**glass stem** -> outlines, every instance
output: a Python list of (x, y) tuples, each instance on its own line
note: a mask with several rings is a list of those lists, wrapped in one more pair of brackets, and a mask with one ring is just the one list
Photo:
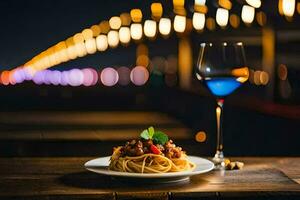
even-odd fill
[(217, 126), (217, 145), (216, 154), (218, 154), (218, 156), (223, 157), (223, 138), (222, 127), (222, 123), (223, 107), (224, 99), (218, 99), (217, 102), (216, 114)]

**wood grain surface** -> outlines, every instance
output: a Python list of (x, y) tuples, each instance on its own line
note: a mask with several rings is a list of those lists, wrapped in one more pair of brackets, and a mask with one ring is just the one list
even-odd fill
[(250, 199), (256, 197), (259, 199), (281, 199), (287, 197), (290, 199), (296, 199), (300, 198), (300, 186), (297, 182), (300, 178), (300, 158), (253, 157), (241, 158), (230, 158), (233, 160), (237, 160), (245, 162), (245, 167), (243, 170), (225, 171), (226, 172), (215, 171), (205, 174), (192, 177), (189, 183), (175, 184), (170, 185), (146, 184), (142, 182), (136, 183), (125, 181), (113, 180), (109, 177), (100, 175), (86, 171), (83, 167), (83, 163), (93, 158), (87, 157), (59, 157), (57, 158), (0, 158), (0, 197), (6, 198), (35, 199)]

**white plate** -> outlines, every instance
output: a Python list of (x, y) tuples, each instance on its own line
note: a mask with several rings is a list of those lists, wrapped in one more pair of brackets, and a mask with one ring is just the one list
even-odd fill
[(196, 164), (196, 168), (192, 171), (177, 172), (163, 173), (143, 173), (145, 174), (139, 173), (132, 173), (124, 172), (112, 171), (108, 169), (109, 164), (110, 156), (106, 157), (103, 157), (91, 160), (85, 163), (85, 168), (90, 171), (101, 174), (111, 176), (117, 178), (123, 178), (142, 179), (146, 180), (147, 179), (157, 179), (163, 182), (176, 182), (181, 181), (188, 180), (190, 176), (192, 176), (204, 173), (211, 171), (214, 167), (214, 164), (210, 161), (206, 159), (200, 157), (192, 156), (188, 156), (188, 159), (192, 162)]

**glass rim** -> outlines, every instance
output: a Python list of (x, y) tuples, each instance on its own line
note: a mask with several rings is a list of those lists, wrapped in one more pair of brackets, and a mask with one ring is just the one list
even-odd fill
[(207, 46), (207, 45), (211, 47), (214, 46), (229, 46), (227, 45), (232, 46), (243, 46), (243, 42), (239, 41), (240, 42), (204, 42), (200, 43), (200, 46), (203, 47)]

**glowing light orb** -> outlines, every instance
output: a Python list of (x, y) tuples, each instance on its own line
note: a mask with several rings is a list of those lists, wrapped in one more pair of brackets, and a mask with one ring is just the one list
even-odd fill
[(135, 23), (131, 25), (130, 30), (131, 35), (132, 39), (136, 40), (140, 40), (142, 38), (143, 34), (143, 29), (141, 24)]
[(25, 80), (31, 80), (36, 72), (35, 69), (34, 69), (31, 67), (24, 67)]
[(151, 37), (150, 38), (155, 36), (156, 34), (157, 29), (157, 25), (155, 21), (153, 20), (146, 20), (144, 24), (144, 33), (147, 37)]
[(14, 72), (15, 71), (10, 71), (9, 74), (9, 82), (11, 85), (15, 85), (16, 83), (16, 82), (13, 76)]
[(193, 27), (197, 30), (203, 30), (205, 26), (205, 14), (196, 12), (193, 15), (192, 24), (193, 22)]
[(133, 84), (138, 85), (136, 86), (141, 86), (145, 84), (147, 81), (149, 77), (149, 73), (147, 69), (145, 67), (141, 66), (136, 66), (138, 67), (133, 68), (130, 74), (130, 78)]
[(296, 5), (296, 1), (294, 0), (282, 0), (282, 6), (283, 14), (289, 17), (292, 17), (294, 14)]
[(3, 85), (9, 85), (10, 81), (9, 83), (9, 71), (3, 71), (1, 74), (1, 81)]
[(44, 78), (44, 82), (43, 80), (44, 84), (49, 85), (51, 84), (51, 79), (50, 78), (52, 74), (53, 73), (49, 70), (45, 70)]
[(43, 84), (44, 81), (45, 71), (39, 71), (34, 75), (33, 79), (32, 79), (35, 84), (39, 85)]
[(118, 72), (114, 69), (109, 67), (104, 69), (103, 69), (100, 76), (100, 79), (103, 85), (110, 87), (115, 85), (118, 82), (119, 78)]
[(61, 80), (61, 72), (56, 70), (54, 71), (52, 71), (50, 77), (49, 77), (51, 84), (55, 85), (59, 85)]
[(125, 44), (129, 43), (131, 39), (130, 30), (128, 27), (121, 27), (119, 31), (119, 38), (121, 43)]
[(168, 18), (161, 18), (159, 24), (159, 30), (162, 35), (169, 35), (171, 31), (171, 26), (172, 24), (170, 19)]
[(181, 33), (185, 31), (186, 25), (186, 17), (184, 16), (176, 15), (174, 19), (174, 30), (177, 32)]
[(112, 29), (119, 29), (121, 26), (121, 22), (122, 24), (121, 19), (121, 18), (117, 16), (113, 16), (115, 17), (111, 17), (110, 21), (109, 19), (109, 24)]
[(69, 71), (68, 77), (69, 85), (74, 86), (79, 86), (83, 84), (84, 75), (83, 74), (81, 70), (79, 69), (73, 69)]
[(195, 0), (195, 5), (205, 5), (206, 1), (207, 0)]
[(92, 85), (96, 85), (98, 83), (99, 77), (98, 72), (94, 69), (92, 68), (90, 69), (93, 74), (93, 80)]
[(89, 39), (85, 41), (85, 46), (88, 54), (92, 54), (96, 53), (97, 49), (96, 40), (93, 38)]
[(216, 21), (219, 26), (223, 27), (227, 25), (228, 23), (229, 15), (229, 11), (226, 9), (222, 8), (218, 8), (216, 14)]
[(250, 5), (255, 8), (259, 8), (261, 5), (261, 0), (246, 0), (246, 2)]
[(25, 75), (23, 69), (20, 68), (16, 69), (13, 73), (13, 77), (16, 83), (22, 83), (25, 79)]
[(244, 22), (249, 24), (253, 22), (255, 15), (255, 8), (252, 7), (247, 5), (244, 5), (242, 8), (241, 19), (242, 17), (243, 22)]
[(63, 71), (61, 74), (61, 76), (60, 85), (65, 86), (67, 86), (69, 83), (69, 77), (68, 79), (69, 75), (69, 72), (67, 71)]
[(81, 70), (83, 74), (83, 85), (86, 86), (91, 86), (93, 84), (94, 80), (93, 81), (94, 77), (92, 70), (88, 68), (83, 69)]
[(119, 32), (115, 31), (110, 31), (107, 36), (108, 41), (108, 45), (113, 48), (118, 46), (119, 42)]
[(97, 49), (100, 51), (105, 51), (108, 47), (108, 40), (106, 35), (100, 35), (99, 36), (98, 35), (96, 39)]

